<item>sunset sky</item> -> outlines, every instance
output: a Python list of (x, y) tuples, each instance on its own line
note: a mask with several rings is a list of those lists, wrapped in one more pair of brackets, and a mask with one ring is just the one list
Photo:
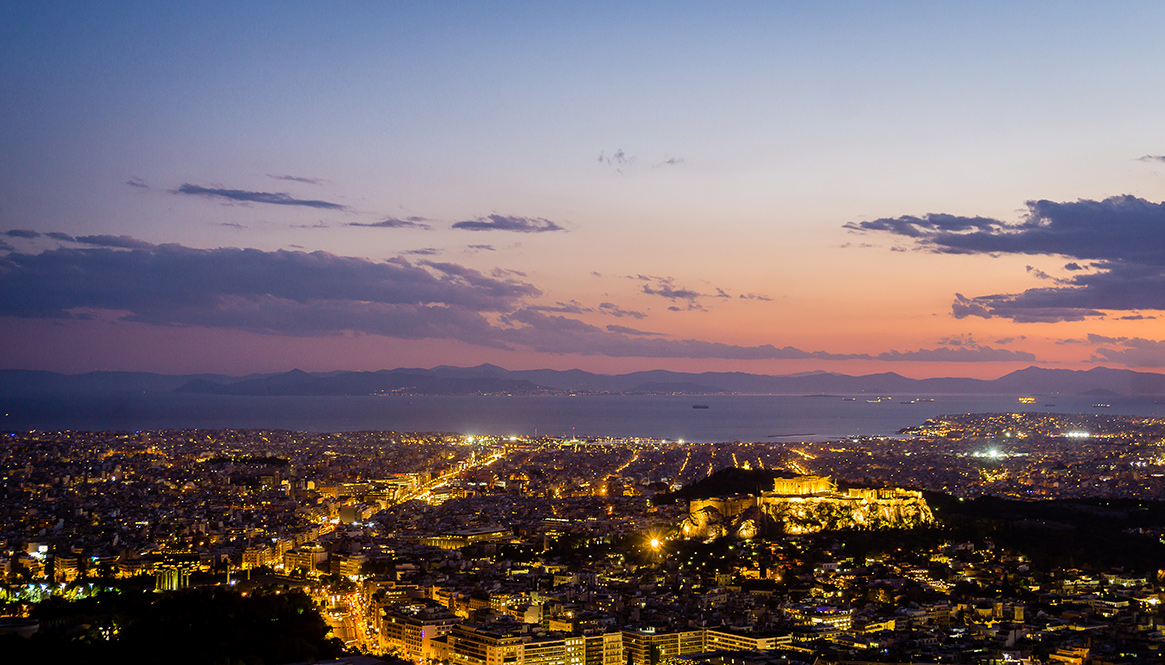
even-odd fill
[(242, 373), (494, 364), (509, 368), (577, 368), (606, 373), (658, 368), (779, 374), (812, 370), (992, 378), (1025, 366), (1165, 368), (1165, 6), (1160, 3), (600, 3), (60, 3), (4, 1), (0, 1), (0, 368)]

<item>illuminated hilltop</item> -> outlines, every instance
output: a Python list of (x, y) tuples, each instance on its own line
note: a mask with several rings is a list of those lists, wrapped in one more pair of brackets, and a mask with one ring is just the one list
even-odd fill
[(753, 538), (769, 524), (781, 531), (794, 534), (848, 528), (906, 528), (934, 521), (933, 515), (921, 492), (896, 488), (867, 489), (854, 487), (840, 492), (829, 476), (807, 475), (773, 479), (773, 488), (758, 495), (746, 494), (690, 499), (689, 516), (679, 525), (684, 538), (711, 539), (730, 535), (741, 538)]

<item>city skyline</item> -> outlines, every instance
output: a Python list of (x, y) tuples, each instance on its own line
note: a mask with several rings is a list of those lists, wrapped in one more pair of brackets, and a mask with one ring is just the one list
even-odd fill
[(0, 2), (0, 320), (0, 368), (242, 373), (479, 364), (616, 373), (647, 369), (783, 374), (810, 370), (992, 378), (1029, 365), (1074, 369), (1104, 366), (1159, 371), (1165, 360), (1159, 317), (1165, 308), (1165, 146), (1157, 118), (1164, 93), (1149, 84), (1162, 57), (1159, 5), (991, 4), (968, 7), (754, 4), (712, 9), (693, 5), (313, 5), (29, 5)]

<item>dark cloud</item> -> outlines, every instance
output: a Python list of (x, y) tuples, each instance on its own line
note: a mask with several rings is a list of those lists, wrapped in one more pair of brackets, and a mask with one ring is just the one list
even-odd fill
[(10, 251), (16, 249), (12, 245), (5, 241), (0, 238), (0, 251)]
[(1001, 338), (994, 341), (995, 344), (1002, 345), (1007, 345), (1012, 343), (1018, 340), (1022, 340), (1026, 339), (1026, 336), (1019, 336), (1015, 337), (1011, 337)]
[(1158, 318), (1157, 316), (1149, 316), (1138, 314), (1136, 315), (1129, 315), (1118, 317), (1117, 316), (1117, 320), (1154, 320)]
[(48, 250), (37, 254), (11, 254), (0, 258), (0, 315), (66, 319), (79, 317), (78, 310), (109, 310), (122, 313), (127, 320), (158, 325), (188, 325), (240, 329), (283, 335), (325, 335), (347, 330), (404, 338), (438, 337), (489, 345), (501, 344), (497, 331), (482, 313), (511, 311), (524, 299), (540, 295), (540, 291), (528, 283), (490, 278), (462, 266), (438, 263), (413, 264), (401, 258), (379, 262), (318, 252), (266, 251), (230, 248), (207, 250), (162, 244), (127, 251), (110, 247)]
[(1165, 155), (1151, 155), (1147, 154), (1137, 159), (1137, 161), (1150, 162), (1165, 162)]
[[(77, 239), (90, 247), (49, 249), (38, 253), (11, 253), (0, 257), (0, 316), (66, 320), (103, 317), (161, 326), (194, 326), (243, 330), (267, 334), (299, 336), (335, 335), (348, 331), (401, 339), (446, 339), (495, 348), (552, 353), (657, 358), (980, 361), (1027, 360), (1025, 355), (981, 347), (864, 354), (842, 354), (771, 345), (745, 346), (689, 339), (669, 339), (661, 335), (622, 326), (598, 327), (566, 315), (590, 311), (574, 301), (545, 305), (529, 305), (543, 294), (533, 285), (516, 279), (487, 275), (454, 263), (397, 259), (379, 261), (314, 252), (225, 248), (197, 249), (173, 244), (153, 245), (122, 236), (90, 236)], [(618, 316), (636, 316), (606, 302), (598, 310)]]
[(311, 229), (325, 229), (331, 227), (326, 223), (321, 220), (313, 224), (304, 224), (292, 225), (292, 228)]
[(288, 175), (280, 175), (266, 174), (268, 178), (276, 180), (297, 182), (300, 183), (317, 185), (323, 182), (322, 179)]
[(496, 251), (494, 246), (486, 244), (474, 244), (466, 246), (466, 250), (471, 251)]
[(222, 222), (218, 225), (233, 228), (240, 230), (247, 228), (247, 227), (243, 225), (238, 223), (228, 222)]
[(1022, 361), (1029, 362), (1035, 359), (1031, 354), (983, 347), (972, 349), (922, 349), (907, 352), (891, 351), (876, 356), (868, 354), (841, 354), (822, 351), (808, 351), (793, 347), (777, 347), (773, 345), (744, 346), (687, 339), (663, 339), (656, 336), (609, 327), (605, 330), (574, 319), (561, 316), (551, 316), (525, 308), (503, 317), (504, 322), (514, 327), (504, 331), (502, 338), (505, 342), (543, 352), (625, 357), (677, 358), (854, 360), (972, 362)]
[(613, 324), (610, 324), (605, 327), (610, 332), (636, 336), (661, 336), (662, 333), (643, 331), (628, 327)]
[(424, 248), (420, 248), (406, 251), (402, 254), (410, 255), (431, 256), (439, 254), (441, 250), (437, 248), (429, 247)]
[(68, 234), (61, 232), (49, 232), (44, 235), (50, 238), (61, 241), (75, 242), (75, 238)]
[[(876, 359), (886, 361), (972, 362), (987, 362), (1010, 361), (1032, 362), (1037, 359), (1032, 353), (995, 348), (982, 345), (970, 334), (957, 334), (937, 340), (940, 348), (920, 349), (913, 351), (889, 351), (877, 355)], [(996, 344), (1007, 344), (1015, 339), (1015, 338), (996, 340)]]
[(580, 314), (594, 311), (593, 309), (582, 306), (582, 304), (574, 300), (565, 303), (560, 301), (553, 305), (532, 305), (525, 308), (533, 311), (572, 314)]
[(884, 352), (876, 356), (876, 360), (889, 361), (957, 362), (998, 362), (1002, 361), (1021, 362), (1032, 362), (1037, 360), (1036, 356), (1028, 352), (994, 348), (976, 345), (972, 347), (943, 347), (931, 349), (921, 349), (914, 351), (894, 351)]
[(1028, 265), (1026, 268), (1027, 272), (1031, 274), (1035, 277), (1039, 279), (1050, 280), (1055, 280), (1056, 278), (1041, 270), (1033, 266)]
[[(958, 293), (952, 305), (952, 315), (959, 319), (974, 316), (985, 318), (999, 317), (1008, 318), (1021, 323), (1077, 321), (1092, 317), (1102, 316), (1103, 312), (1094, 309), (1059, 306), (1054, 306), (1050, 303), (1055, 300), (1059, 289), (1032, 289), (1021, 296), (1009, 295), (997, 295), (968, 298)], [(1043, 291), (1046, 297), (1041, 303), (1037, 297), (1036, 291)]]
[(691, 289), (676, 286), (672, 277), (651, 277), (640, 275), (635, 278), (646, 282), (642, 287), (642, 291), (647, 294), (659, 296), (673, 301), (678, 300), (684, 300), (694, 304), (702, 294)]
[(607, 302), (603, 302), (598, 307), (599, 311), (609, 315), (621, 318), (628, 317), (639, 319), (643, 319), (647, 316), (645, 313), (633, 310), (627, 310), (613, 303)]
[(138, 188), (149, 188), (148, 184), (142, 179), (135, 176), (128, 179), (125, 184)]
[(399, 219), (390, 217), (378, 222), (368, 223), (361, 223), (355, 222), (347, 224), (347, 226), (357, 227), (378, 228), (412, 228), (431, 229), (430, 225), (423, 222), (423, 218), (417, 218)]
[(929, 214), (921, 217), (905, 216), (894, 218), (882, 218), (871, 221), (846, 223), (843, 227), (855, 231), (885, 231), (897, 235), (913, 238), (925, 238), (938, 233), (957, 233), (971, 231), (990, 232), (1004, 226), (1001, 222), (987, 218), (975, 217), (971, 218), (942, 214)]
[[(984, 254), (1059, 255), (1075, 259), (1064, 267), (1079, 274), (1057, 281), (1055, 287), (1036, 288), (1015, 294), (998, 294), (970, 298), (957, 294), (951, 312), (958, 318), (969, 316), (1008, 318), (1018, 322), (1050, 322), (1079, 320), (1103, 315), (1104, 310), (1165, 309), (1165, 203), (1156, 203), (1125, 195), (1101, 200), (1081, 200), (1074, 202), (1028, 201), (1028, 213), (1018, 225), (979, 217), (970, 218), (940, 215), (886, 219), (846, 224), (847, 228), (865, 231), (882, 231), (911, 238), (919, 249), (939, 253)], [(1083, 272), (1079, 261), (1087, 261), (1096, 272)]]
[(772, 301), (772, 298), (764, 295), (751, 293), (741, 294), (738, 297), (741, 299), (763, 301), (767, 302)]
[(319, 209), (340, 210), (345, 210), (346, 206), (332, 202), (320, 200), (296, 199), (285, 193), (262, 192), (219, 188), (208, 188), (187, 183), (180, 186), (175, 192), (181, 194), (193, 195), (242, 202), (306, 207)]
[(29, 239), (39, 238), (42, 234), (34, 230), (24, 229), (15, 229), (4, 232), (4, 235), (9, 237)]
[(558, 231), (564, 231), (565, 228), (554, 222), (545, 218), (509, 216), (494, 214), (474, 220), (455, 222), (451, 228), (478, 231), (509, 231), (523, 233), (536, 233)]
[(542, 352), (608, 356), (614, 357), (685, 358), (757, 359), (810, 359), (845, 360), (857, 358), (870, 359), (867, 355), (836, 354), (819, 351), (806, 351), (792, 347), (776, 347), (772, 345), (743, 346), (696, 340), (677, 340), (650, 338), (605, 330), (577, 320), (561, 316), (551, 316), (525, 308), (503, 318), (505, 323), (515, 326), (504, 331), (502, 337), (503, 341)]
[(1151, 340), (1143, 338), (1111, 337), (1089, 334), (1088, 343), (1096, 345), (1105, 345), (1095, 350), (1093, 360), (1103, 361), (1122, 364), (1129, 367), (1148, 368), (1165, 367), (1165, 340)]
[(500, 279), (504, 279), (515, 276), (524, 278), (528, 276), (525, 272), (513, 269), (501, 268), (495, 268), (491, 271), (491, 275)]
[(91, 235), (87, 236), (78, 236), (73, 239), (78, 243), (100, 247), (123, 249), (152, 249), (156, 245), (125, 235), (116, 236), (110, 235)]
[(943, 346), (953, 346), (957, 347), (970, 346), (976, 346), (977, 344), (974, 339), (969, 333), (965, 335), (955, 335), (948, 337), (939, 339), (937, 343)]
[(682, 164), (685, 160), (682, 158), (677, 157), (673, 157), (665, 160), (659, 166), (672, 166)]

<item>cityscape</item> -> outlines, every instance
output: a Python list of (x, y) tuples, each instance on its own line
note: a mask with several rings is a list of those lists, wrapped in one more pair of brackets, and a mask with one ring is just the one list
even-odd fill
[(322, 619), (317, 643), (299, 653), (363, 656), (420, 663), (584, 663), (654, 665), (658, 663), (973, 662), (1152, 662), (1165, 639), (1161, 604), (1165, 580), (1165, 420), (1110, 416), (999, 413), (947, 416), (904, 429), (902, 435), (823, 442), (692, 444), (645, 439), (577, 439), (390, 432), (312, 433), (252, 430), (9, 433), (1, 455), (4, 631), (44, 634), (40, 649), (103, 639), (114, 645), (136, 620), (111, 608), (119, 594), (283, 594), (305, 598)]
[(173, 665), (1165, 665), (1165, 85), (1165, 4), (982, 0), (974, 3), (741, 0), (737, 2), (555, 2), (0, 0), (0, 663)]

